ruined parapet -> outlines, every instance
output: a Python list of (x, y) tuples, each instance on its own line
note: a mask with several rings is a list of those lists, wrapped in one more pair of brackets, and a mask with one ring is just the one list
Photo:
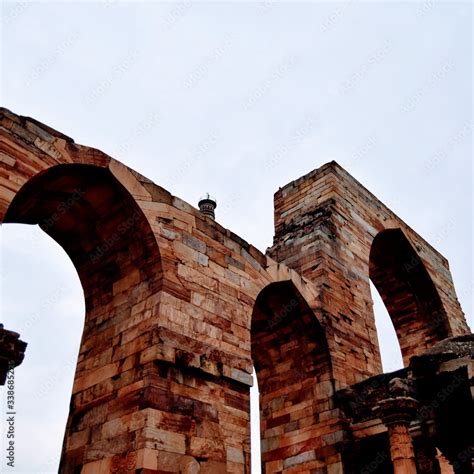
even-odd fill
[(466, 335), (447, 338), (439, 342), (419, 356), (412, 357), (411, 366), (414, 368), (420, 368), (435, 364), (441, 364), (449, 360), (458, 359), (462, 359), (467, 362), (469, 360), (474, 360), (474, 334), (466, 334)]
[(412, 358), (410, 365), (412, 376), (418, 383), (420, 395), (426, 399), (426, 418), (430, 409), (435, 427), (435, 438), (438, 446), (444, 456), (453, 467), (456, 474), (461, 473), (466, 474), (474, 472), (474, 335), (461, 336), (448, 338), (435, 345), (419, 356)]
[(24, 354), (27, 344), (19, 339), (19, 334), (15, 332), (4, 329), (3, 325), (0, 323), (0, 385), (4, 385), (6, 380), (7, 372), (21, 364), (24, 358)]
[[(418, 465), (419, 472), (433, 472), (421, 469), (419, 465), (436, 465), (436, 448), (441, 449), (443, 455), (450, 463), (456, 473), (470, 473), (473, 456), (474, 435), (472, 431), (474, 424), (474, 335), (466, 335), (445, 339), (423, 353), (411, 359), (409, 367), (392, 373), (375, 376), (338, 392), (337, 398), (349, 421), (352, 440), (348, 445), (347, 456), (353, 456), (349, 462), (356, 465), (360, 464), (358, 458), (363, 458), (364, 454), (354, 449), (354, 445), (363, 445), (364, 441), (388, 433), (392, 436), (385, 441), (386, 449), (390, 443), (392, 456), (400, 451), (399, 446), (393, 446), (401, 439), (408, 443), (408, 431), (413, 441), (413, 446), (407, 448), (411, 456), (414, 450)], [(394, 421), (397, 428), (403, 435), (391, 433)], [(396, 462), (413, 463), (402, 457), (400, 461), (392, 459), (395, 467)], [(405, 465), (399, 472), (411, 472)], [(410, 416), (405, 418), (408, 405)]]

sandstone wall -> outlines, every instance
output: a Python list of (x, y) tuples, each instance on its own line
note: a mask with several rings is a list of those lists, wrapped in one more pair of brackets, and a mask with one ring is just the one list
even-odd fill
[[(157, 472), (249, 473), (249, 391), (254, 363), (261, 389), (262, 463), (265, 472), (342, 472), (341, 447), (347, 440), (346, 425), (334, 397), (334, 391), (382, 371), (368, 283), (369, 275), (377, 282), (391, 310), (406, 359), (443, 336), (468, 331), (455, 294), (446, 260), (380, 203), (334, 162), (284, 187), (275, 196), (275, 243), (267, 256), (190, 205), (98, 150), (75, 144), (73, 140), (34, 120), (0, 109), (0, 221), (38, 224), (67, 251), (77, 270), (85, 293), (86, 315), (64, 443), (60, 472)], [(413, 307), (413, 296), (402, 284), (394, 296), (383, 282), (400, 279), (392, 261), (386, 259), (384, 249), (393, 244), (403, 256), (410, 256), (403, 280), (415, 286), (426, 301), (436, 300), (433, 306)], [(400, 229), (407, 242), (390, 233), (375, 247), (371, 244), (383, 229)], [(418, 315), (412, 320), (404, 316), (407, 307)], [(429, 317), (434, 310), (439, 323), (430, 325)]]

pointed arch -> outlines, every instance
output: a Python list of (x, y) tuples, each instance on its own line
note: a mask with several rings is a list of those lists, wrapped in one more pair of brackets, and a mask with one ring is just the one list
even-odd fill
[[(153, 321), (152, 311), (155, 296), (162, 287), (162, 269), (159, 249), (148, 220), (134, 198), (112, 173), (110, 169), (87, 164), (61, 164), (46, 169), (27, 181), (14, 196), (5, 215), (5, 223), (37, 224), (64, 249), (76, 268), (84, 291), (86, 314), (60, 468), (61, 472), (71, 472), (90, 461), (86, 447), (94, 429), (98, 429), (106, 419), (114, 419), (122, 413), (107, 406), (108, 400), (116, 400), (116, 406), (125, 406), (137, 397), (143, 378), (136, 354), (139, 343), (149, 339)], [(120, 390), (129, 385), (136, 390)], [(74, 439), (82, 439), (80, 449)]]
[(411, 356), (419, 354), (437, 342), (449, 336), (447, 316), (437, 290), (423, 262), (401, 229), (386, 229), (375, 236), (371, 247), (369, 263), (369, 274), (383, 301), (391, 318), (397, 334), (405, 365), (407, 365)]
[(298, 465), (301, 470), (305, 467), (310, 468), (318, 458), (324, 457), (325, 442), (322, 436), (318, 436), (314, 427), (323, 425), (328, 412), (334, 409), (332, 396), (334, 391), (330, 357), (323, 329), (308, 304), (291, 281), (282, 281), (267, 285), (257, 297), (253, 312), (251, 328), (251, 349), (260, 391), (261, 452), (262, 458), (262, 472), (272, 472)]
[[(37, 224), (50, 236), (62, 246), (76, 267), (84, 289), (86, 301), (86, 309), (89, 313), (99, 305), (105, 305), (127, 286), (142, 281), (148, 288), (143, 294), (156, 292), (159, 288), (161, 269), (158, 247), (149, 223), (134, 199), (108, 169), (86, 164), (65, 164), (55, 166), (40, 173), (28, 181), (18, 192), (10, 204), (5, 217), (5, 223)], [(132, 304), (133, 293), (128, 296), (127, 304)]]

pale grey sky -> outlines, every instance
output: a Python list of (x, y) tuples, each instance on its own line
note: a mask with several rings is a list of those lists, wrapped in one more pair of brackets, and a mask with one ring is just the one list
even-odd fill
[[(217, 220), (263, 251), (273, 242), (273, 193), (283, 185), (334, 158), (449, 259), (460, 301), (472, 326), (472, 2), (271, 2), (184, 2), (2, 2), (1, 7), (1, 104), (20, 114), (31, 116), (74, 138), (79, 143), (99, 148), (195, 206), (201, 194), (208, 191), (218, 198)], [(29, 343), (24, 364), (17, 371), (17, 467), (8, 472), (21, 473), (56, 472), (84, 315), (82, 291), (75, 271), (64, 250), (35, 228), (5, 224), (1, 229), (1, 320)], [(386, 370), (400, 367), (399, 351), (388, 316), (377, 298), (378, 326)], [(0, 471), (6, 467), (2, 456)]]

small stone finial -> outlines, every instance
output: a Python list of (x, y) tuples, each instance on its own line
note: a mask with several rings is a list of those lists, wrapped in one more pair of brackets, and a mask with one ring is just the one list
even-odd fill
[(198, 205), (201, 213), (209, 217), (214, 220), (215, 218), (215, 208), (217, 207), (217, 203), (216, 199), (212, 197), (209, 193), (206, 193), (206, 195), (202, 196), (199, 201)]

